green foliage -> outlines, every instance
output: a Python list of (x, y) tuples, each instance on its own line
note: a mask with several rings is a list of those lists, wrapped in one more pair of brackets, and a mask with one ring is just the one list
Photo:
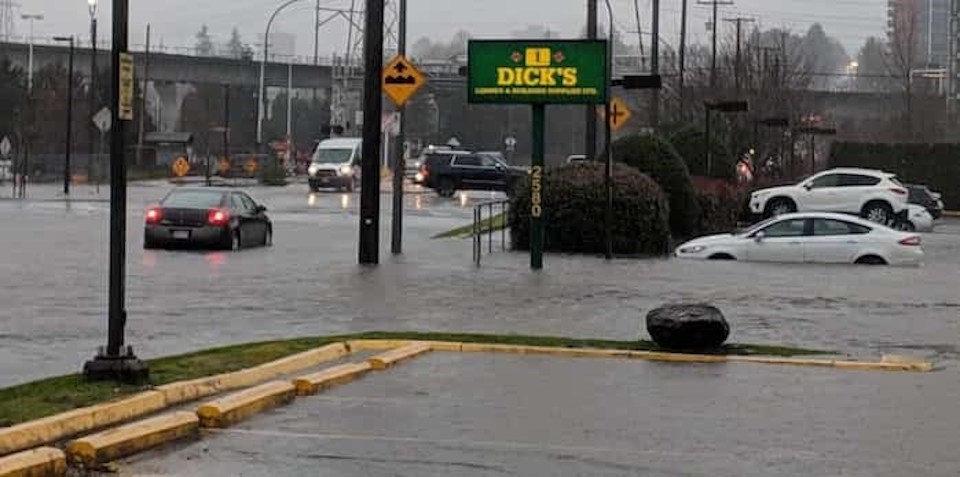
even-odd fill
[(735, 180), (735, 163), (733, 155), (726, 146), (723, 137), (715, 135), (711, 138), (712, 154), (710, 172), (708, 173), (706, 161), (706, 136), (703, 131), (692, 128), (684, 128), (670, 135), (669, 140), (683, 160), (692, 176), (712, 177), (727, 180)]
[(692, 180), (700, 210), (698, 234), (706, 235), (730, 232), (734, 231), (743, 214), (748, 196), (745, 190), (738, 189), (725, 181), (714, 179), (696, 177)]
[(960, 190), (957, 186), (960, 182), (960, 144), (895, 144), (835, 142), (832, 147), (830, 161), (831, 167), (860, 167), (883, 170), (898, 175), (904, 182), (926, 185), (943, 195), (943, 200), (947, 209), (957, 210), (960, 206)]
[(686, 238), (695, 235), (697, 228), (697, 221), (699, 214), (697, 200), (693, 190), (688, 170), (682, 159), (670, 143), (657, 136), (641, 135), (634, 135), (616, 141), (613, 146), (615, 160), (633, 167), (652, 178), (660, 187), (668, 198), (670, 211), (670, 230), (675, 238)]
[[(601, 163), (579, 163), (545, 171), (543, 181), (542, 194), (545, 228), (545, 247), (547, 251), (558, 252), (598, 254), (605, 252), (604, 227), (604, 215), (606, 200), (604, 184), (605, 170)], [(618, 163), (614, 170), (614, 192), (612, 232), (614, 252), (618, 254), (661, 255), (667, 253), (670, 243), (668, 216), (668, 206), (659, 186), (648, 177), (632, 168)], [(514, 247), (522, 251), (529, 247), (531, 198), (529, 181), (512, 197), (509, 219)]]

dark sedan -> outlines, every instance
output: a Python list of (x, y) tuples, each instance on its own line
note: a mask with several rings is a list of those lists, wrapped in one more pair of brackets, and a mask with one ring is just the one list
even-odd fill
[(938, 220), (942, 217), (944, 206), (940, 194), (933, 192), (926, 186), (922, 185), (908, 184), (907, 186), (909, 193), (908, 199), (909, 203), (922, 206), (930, 213), (934, 220)]
[(174, 189), (157, 205), (147, 209), (145, 219), (144, 249), (167, 248), (210, 248), (232, 250), (255, 246), (268, 246), (272, 244), (272, 223), (265, 213), (267, 208), (257, 203), (244, 192), (206, 189)]

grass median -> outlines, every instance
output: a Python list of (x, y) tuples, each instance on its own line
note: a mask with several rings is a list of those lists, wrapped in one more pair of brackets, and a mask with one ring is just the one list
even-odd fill
[[(110, 382), (86, 383), (79, 374), (50, 378), (0, 390), (0, 427), (9, 426), (79, 408), (118, 399), (155, 386), (240, 370), (259, 365), (336, 342), (365, 339), (443, 341), (555, 347), (560, 348), (591, 348), (644, 351), (661, 351), (657, 345), (648, 341), (625, 341), (538, 336), (399, 332), (372, 332), (357, 334), (317, 337), (246, 344), (218, 348), (182, 355), (150, 360), (151, 382), (148, 386), (123, 385)], [(831, 354), (825, 351), (768, 345), (730, 344), (721, 349), (718, 354), (786, 357)]]

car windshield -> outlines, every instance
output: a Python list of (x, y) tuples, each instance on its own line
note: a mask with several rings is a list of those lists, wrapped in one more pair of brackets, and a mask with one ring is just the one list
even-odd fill
[(218, 207), (221, 205), (224, 193), (216, 191), (173, 191), (163, 200), (162, 205), (169, 208), (189, 208), (206, 209)]
[(353, 149), (319, 149), (313, 160), (314, 163), (327, 164), (342, 164), (350, 161), (353, 155)]

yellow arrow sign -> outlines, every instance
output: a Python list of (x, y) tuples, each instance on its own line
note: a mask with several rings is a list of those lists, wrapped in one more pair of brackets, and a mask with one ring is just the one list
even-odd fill
[[(610, 110), (611, 116), (610, 123), (612, 131), (618, 131), (629, 121), (632, 116), (632, 112), (626, 104), (619, 97), (614, 97), (610, 103)], [(599, 108), (598, 113), (602, 119), (606, 116), (605, 108)]]
[(383, 91), (398, 107), (403, 107), (422, 86), (426, 83), (426, 76), (421, 72), (403, 55), (398, 55), (391, 60), (382, 73)]
[(171, 166), (172, 171), (176, 177), (184, 177), (189, 173), (190, 169), (190, 165), (187, 159), (181, 156), (174, 161)]
[(252, 157), (246, 161), (244, 168), (246, 172), (250, 175), (255, 174), (259, 166), (256, 158)]

